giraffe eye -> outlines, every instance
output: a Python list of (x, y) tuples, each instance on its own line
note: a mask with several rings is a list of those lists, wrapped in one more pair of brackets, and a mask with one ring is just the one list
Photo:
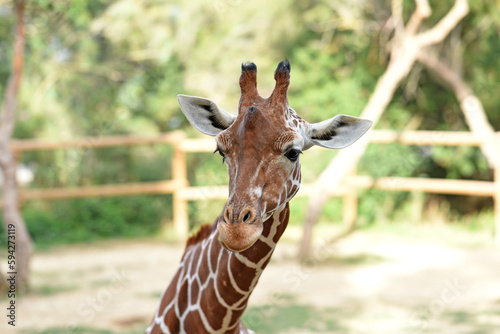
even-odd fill
[(295, 149), (290, 149), (285, 155), (285, 157), (289, 159), (290, 161), (295, 162), (298, 158), (301, 153), (303, 153), (299, 150)]
[(217, 151), (222, 158), (222, 161), (224, 164), (225, 160), (225, 156), (223, 152), (218, 148), (220, 147), (217, 147), (215, 151), (213, 153), (214, 155)]

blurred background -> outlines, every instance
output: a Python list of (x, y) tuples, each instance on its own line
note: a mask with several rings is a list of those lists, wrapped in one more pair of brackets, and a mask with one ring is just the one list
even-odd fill
[[(153, 137), (182, 131), (184, 138), (202, 138), (183, 116), (176, 99), (177, 93), (207, 97), (234, 114), (238, 105), (240, 64), (249, 61), (257, 63), (259, 90), (266, 97), (274, 87), (273, 73), (278, 62), (287, 57), (292, 64), (289, 103), (306, 121), (317, 122), (341, 113), (360, 117), (378, 82), (393, 61), (404, 38), (398, 16), (406, 25), (417, 9), (414, 1), (338, 1), (144, 0), (36, 0), (24, 2), (25, 41), (23, 79), (17, 98), (13, 139), (62, 143), (91, 137), (83, 146), (25, 151), (18, 158), (17, 183), (21, 192), (36, 189), (68, 188), (155, 182), (174, 178), (174, 147), (161, 142), (111, 147), (94, 147), (93, 142), (112, 136)], [(343, 197), (330, 197), (322, 209), (313, 232), (310, 261), (296, 260), (309, 208), (308, 195), (292, 200), (289, 230), (251, 299), (245, 322), (258, 333), (497, 333), (500, 326), (500, 262), (494, 240), (494, 196), (457, 195), (419, 191), (389, 191), (369, 186), (356, 190), (356, 216), (347, 232)], [(25, 333), (140, 333), (153, 314), (158, 298), (172, 275), (181, 256), (184, 242), (174, 227), (174, 201), (172, 193), (79, 198), (65, 198), (64, 193), (55, 199), (37, 198), (22, 200), (21, 212), (35, 246), (29, 288), (20, 300), (18, 324)], [(427, 51), (460, 78), (480, 102), (492, 131), (500, 131), (500, 4), (497, 0), (470, 1), (468, 14), (449, 30), (443, 41), (429, 46)], [(494, 181), (494, 168), (477, 145), (438, 146), (395, 143), (371, 143), (357, 165), (356, 173), (374, 178), (399, 177)], [(424, 62), (413, 60), (395, 90), (374, 129), (399, 131), (470, 131), (459, 94)], [(228, 183), (227, 172), (219, 157), (211, 155), (214, 147), (185, 153), (185, 178), (190, 186), (224, 186)], [(0, 0), (0, 97), (6, 94), (7, 81), (11, 75), (17, 24), (14, 2)], [(188, 230), (193, 232), (202, 224), (214, 222), (226, 200), (209, 195), (187, 202)], [(338, 152), (318, 148), (301, 156), (303, 183), (313, 184)], [(455, 1), (431, 1), (432, 14), (422, 22), (419, 31), (427, 31), (448, 14)], [(0, 246), (7, 250), (5, 231), (1, 230)], [(0, 254), (4, 273), (7, 252)]]

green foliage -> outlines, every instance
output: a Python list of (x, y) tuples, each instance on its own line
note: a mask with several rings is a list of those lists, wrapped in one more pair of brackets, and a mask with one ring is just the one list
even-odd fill
[(348, 65), (351, 60), (346, 56), (355, 52), (346, 45), (343, 52), (332, 54), (328, 53), (323, 50), (313, 48), (296, 50), (291, 60), (295, 70), (297, 66), (297, 73), (294, 78), (290, 91), (292, 97), (290, 102), (299, 114), (310, 122), (318, 122), (340, 113), (358, 116), (366, 103), (367, 97), (362, 86), (366, 83), (362, 72)]
[[(440, 167), (446, 171), (445, 177), (452, 179), (482, 179), (487, 180), (490, 178), (489, 167), (486, 159), (482, 155), (478, 148), (464, 147), (450, 148), (434, 147), (431, 152), (433, 161)], [(455, 159), (457, 156), (462, 158), (459, 160)]]
[[(171, 220), (172, 204), (171, 196), (136, 196), (132, 197), (75, 199), (71, 200), (62, 200), (46, 202), (29, 202), (23, 210), (23, 215), (31, 235), (38, 248), (44, 248), (56, 245), (78, 242), (86, 242), (103, 238), (139, 237), (152, 235), (158, 231), (163, 221)], [(5, 243), (5, 233), (2, 229), (0, 240)]]

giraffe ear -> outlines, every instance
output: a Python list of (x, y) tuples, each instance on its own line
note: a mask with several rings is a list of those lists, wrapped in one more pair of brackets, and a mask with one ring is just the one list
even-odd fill
[(338, 115), (330, 119), (318, 123), (310, 124), (308, 132), (308, 137), (306, 141), (306, 148), (316, 145), (332, 149), (340, 149), (349, 146), (360, 138), (372, 125), (372, 121), (351, 116), (343, 115)]
[(177, 97), (182, 111), (189, 121), (196, 129), (205, 134), (212, 136), (214, 136), (228, 128), (235, 121), (236, 117), (230, 114), (218, 106), (213, 101), (204, 98), (184, 95), (179, 94)]

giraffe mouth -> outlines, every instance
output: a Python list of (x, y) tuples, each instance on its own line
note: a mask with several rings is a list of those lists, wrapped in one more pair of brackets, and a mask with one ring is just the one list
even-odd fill
[(238, 223), (234, 224), (223, 221), (220, 221), (217, 228), (219, 233), (218, 240), (223, 247), (233, 252), (242, 252), (252, 247), (259, 239), (263, 231), (263, 225), (261, 220), (250, 224), (242, 223)]
[(237, 253), (242, 252), (252, 247), (259, 238), (255, 239), (256, 240), (252, 242), (254, 243), (249, 244), (246, 248), (240, 249), (239, 250), (233, 249), (224, 243), (224, 242), (220, 236), (219, 234), (219, 241), (222, 246), (223, 247), (232, 252), (233, 252)]

